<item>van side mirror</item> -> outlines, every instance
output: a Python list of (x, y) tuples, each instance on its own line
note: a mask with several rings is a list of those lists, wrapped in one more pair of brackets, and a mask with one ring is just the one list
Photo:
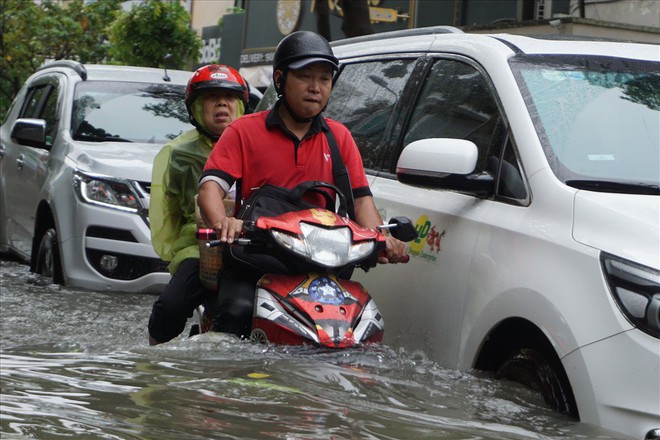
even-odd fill
[(479, 196), (493, 195), (495, 184), (493, 177), (487, 172), (475, 172), (478, 158), (478, 148), (473, 142), (461, 139), (437, 138), (417, 140), (407, 145), (402, 152), (398, 161), (396, 171), (398, 180), (405, 184), (470, 193)]

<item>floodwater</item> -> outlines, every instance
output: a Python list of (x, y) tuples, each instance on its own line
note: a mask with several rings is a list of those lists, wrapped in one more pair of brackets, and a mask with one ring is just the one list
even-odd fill
[(123, 439), (572, 439), (618, 439), (622, 436), (566, 418), (547, 409), (533, 393), (522, 387), (473, 373), (445, 369), (419, 355), (389, 346), (341, 351), (321, 351), (310, 348), (261, 346), (220, 334), (207, 334), (189, 338), (184, 335), (158, 347), (147, 346), (146, 323), (155, 297), (150, 295), (89, 292), (47, 284), (24, 265), (0, 259), (0, 436), (3, 440), (28, 438)]

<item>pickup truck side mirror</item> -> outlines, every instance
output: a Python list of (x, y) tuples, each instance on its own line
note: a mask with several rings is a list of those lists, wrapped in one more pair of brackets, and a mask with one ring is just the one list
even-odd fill
[(37, 148), (49, 149), (46, 144), (46, 121), (42, 119), (21, 118), (17, 120), (12, 127), (11, 136), (19, 144)]

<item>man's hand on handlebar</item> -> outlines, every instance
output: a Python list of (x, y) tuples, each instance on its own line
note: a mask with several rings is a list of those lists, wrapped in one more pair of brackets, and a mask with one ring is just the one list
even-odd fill
[(220, 241), (224, 243), (233, 243), (235, 239), (238, 239), (241, 235), (243, 227), (243, 221), (234, 217), (225, 217), (222, 219), (217, 221), (213, 224), (213, 228), (218, 235)]
[(389, 263), (405, 263), (410, 259), (406, 251), (406, 246), (404, 242), (397, 239), (391, 236), (386, 236), (386, 249), (384, 255), (381, 254), (378, 259), (378, 263), (384, 264)]

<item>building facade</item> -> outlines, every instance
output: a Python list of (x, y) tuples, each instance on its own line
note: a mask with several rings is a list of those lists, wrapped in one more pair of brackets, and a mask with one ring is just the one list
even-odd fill
[[(373, 32), (439, 25), (455, 26), (466, 32), (486, 33), (501, 32), (530, 35), (549, 34), (566, 34), (630, 40), (660, 44), (660, 3), (656, 0), (368, 0)], [(345, 38), (342, 27), (343, 13), (338, 0), (181, 0), (192, 16), (191, 24), (203, 40), (203, 47), (198, 62), (202, 64), (219, 61), (237, 67), (254, 86), (265, 87), (270, 83), (270, 66), (275, 47), (282, 37), (296, 30), (317, 30), (317, 20), (320, 1), (328, 2), (330, 40)], [(222, 26), (217, 25), (222, 17)]]

